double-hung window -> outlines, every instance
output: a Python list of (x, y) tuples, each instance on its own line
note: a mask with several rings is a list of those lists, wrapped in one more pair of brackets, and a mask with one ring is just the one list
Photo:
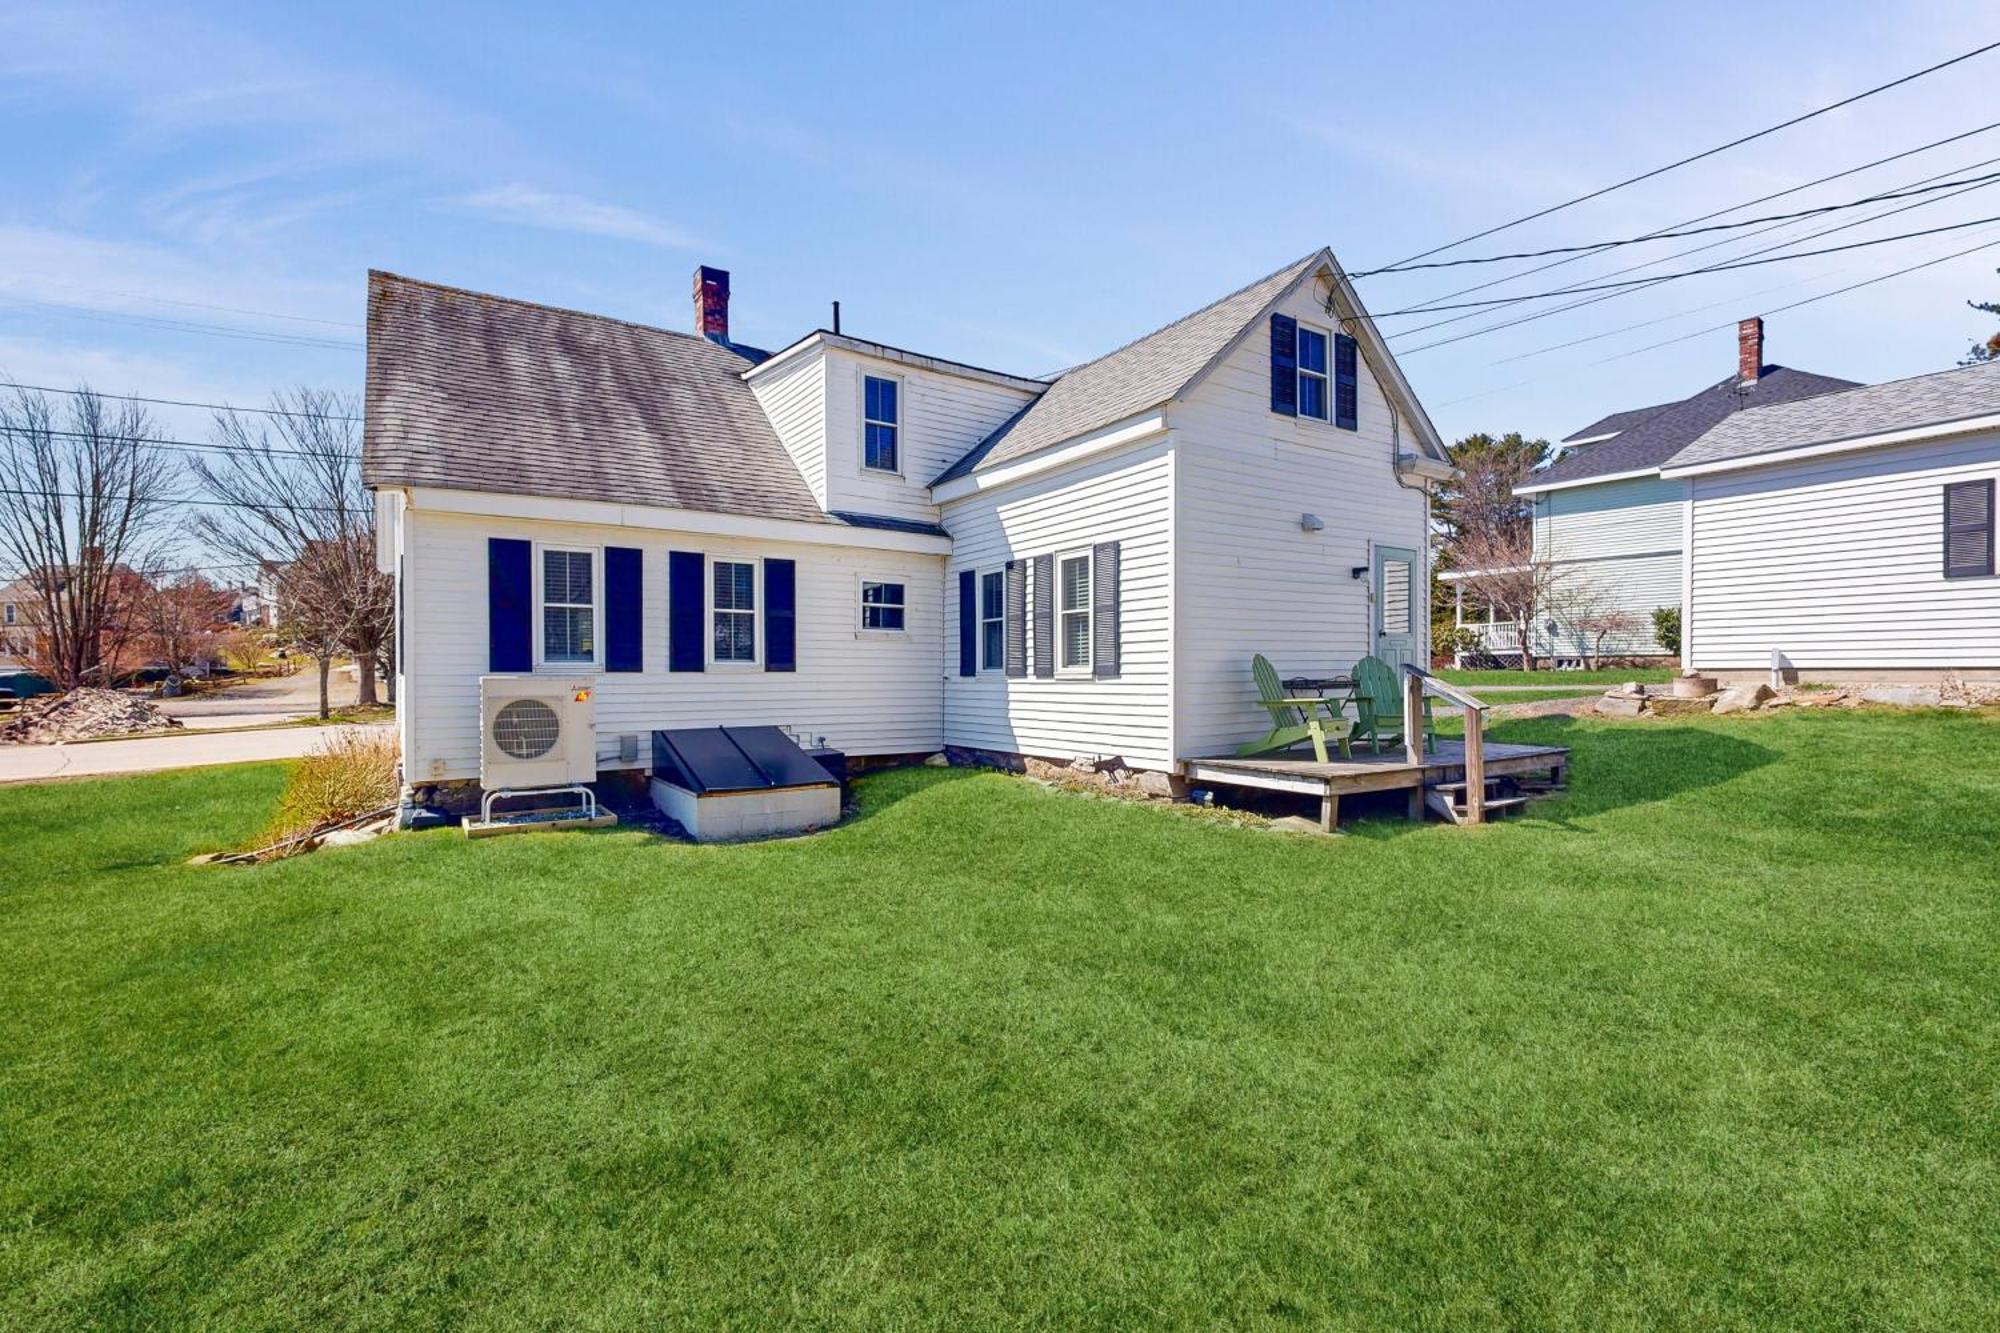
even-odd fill
[(1085, 674), (1092, 666), (1092, 574), (1090, 553), (1086, 551), (1060, 557), (1058, 564), (1058, 613), (1057, 642), (1059, 671)]
[(596, 551), (588, 548), (542, 547), (541, 552), (541, 633), (542, 663), (552, 666), (594, 666), (597, 652), (596, 595)]
[(714, 560), (712, 564), (712, 612), (714, 660), (719, 663), (754, 663), (757, 658), (756, 629), (756, 564), (746, 561)]
[(905, 630), (905, 587), (903, 583), (864, 579), (861, 583), (861, 629), (871, 631), (888, 631), (899, 632)]
[(1325, 332), (1300, 325), (1297, 335), (1298, 416), (1326, 421), (1328, 414), (1328, 338)]
[(870, 470), (894, 473), (900, 472), (899, 456), (900, 412), (900, 382), (892, 377), (863, 376), (864, 408), (864, 467)]
[(1004, 629), (1005, 601), (1004, 574), (1001, 570), (981, 574), (979, 582), (979, 626), (981, 649), (981, 670), (1005, 670), (1005, 636)]

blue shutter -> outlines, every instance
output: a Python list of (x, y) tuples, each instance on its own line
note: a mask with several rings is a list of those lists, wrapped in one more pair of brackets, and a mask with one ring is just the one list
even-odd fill
[(606, 547), (604, 554), (605, 613), (605, 669), (609, 672), (638, 672), (643, 670), (642, 622), (643, 618), (643, 552), (636, 548)]
[(1033, 674), (1038, 678), (1049, 678), (1055, 675), (1055, 626), (1054, 603), (1055, 593), (1054, 556), (1044, 555), (1031, 558), (1033, 646)]
[(971, 570), (962, 570), (958, 578), (959, 616), (958, 634), (959, 642), (959, 676), (970, 677), (977, 675), (977, 638), (978, 616), (976, 574)]
[(1004, 672), (1007, 677), (1022, 678), (1028, 676), (1026, 605), (1026, 560), (1012, 559), (1006, 562), (1004, 587), (1005, 625), (1005, 645)]
[(527, 672), (533, 669), (532, 545), (528, 540), (489, 538), (489, 670), (493, 672)]
[(796, 653), (795, 560), (766, 558), (764, 562), (765, 670), (776, 672), (796, 671)]
[(1297, 416), (1297, 323), (1292, 317), (1274, 313), (1270, 319), (1271, 408), (1275, 412), (1290, 416)]
[(703, 671), (705, 664), (705, 561), (702, 552), (669, 552), (668, 664), (670, 672)]
[(1336, 334), (1334, 341), (1335, 423), (1338, 427), (1350, 430), (1358, 430), (1358, 388), (1357, 341), (1347, 334)]
[(1093, 675), (1098, 678), (1117, 678), (1120, 673), (1121, 616), (1120, 611), (1120, 579), (1121, 547), (1119, 541), (1095, 544), (1092, 551), (1093, 648)]

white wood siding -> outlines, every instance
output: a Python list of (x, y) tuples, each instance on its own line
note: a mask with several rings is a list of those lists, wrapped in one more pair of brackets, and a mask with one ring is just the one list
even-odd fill
[(827, 491), (825, 390), (827, 359), (823, 350), (816, 348), (800, 354), (796, 359), (750, 381), (753, 393), (822, 509), (829, 509)]
[[(939, 509), (931, 500), (929, 483), (978, 444), (1029, 400), (1030, 393), (978, 380), (835, 350), (827, 355), (825, 379), (825, 451), (829, 508), (928, 522), (940, 521)], [(890, 377), (901, 382), (899, 445), (900, 476), (864, 469), (862, 442), (863, 375)]]
[[(1253, 653), (1266, 654), (1282, 677), (1339, 673), (1374, 650), (1372, 578), (1352, 578), (1353, 567), (1372, 566), (1375, 545), (1398, 546), (1416, 553), (1420, 564), (1413, 620), (1423, 654), (1428, 631), (1425, 495), (1399, 485), (1393, 471), (1391, 409), (1364, 355), (1358, 379), (1358, 431), (1271, 412), (1268, 326), (1260, 320), (1237, 349), (1170, 412), (1177, 448), (1176, 738), (1180, 758), (1221, 754), (1268, 731), (1269, 715), (1258, 705), (1249, 667)], [(1332, 326), (1308, 289), (1289, 299), (1284, 312), (1321, 329)], [(1301, 530), (1301, 513), (1315, 513), (1326, 526), (1315, 534)]]
[[(946, 623), (950, 628), (946, 658), (945, 735), (951, 745), (1054, 758), (1119, 755), (1136, 768), (1168, 768), (1174, 759), (1170, 737), (1172, 650), (1171, 610), (1174, 461), (1170, 440), (1163, 439), (1043, 478), (952, 502), (945, 507), (944, 522), (955, 541), (945, 588)], [(970, 677), (957, 676), (958, 570), (996, 571), (1012, 558), (1051, 555), (1108, 541), (1121, 542), (1121, 674), (1117, 679), (1007, 677), (997, 670)]]
[[(660, 727), (765, 724), (788, 726), (855, 755), (932, 752), (942, 744), (941, 647), (946, 637), (940, 597), (942, 557), (660, 531), (410, 510), (403, 512), (408, 578), (404, 593), (412, 647), (405, 660), (406, 780), (417, 783), (477, 777), (479, 760), (479, 678), (488, 671), (488, 537), (596, 546), (631, 546), (643, 550), (643, 672), (598, 674), (596, 713), (600, 763), (614, 768), (619, 735), (640, 735), (640, 765), (650, 764), (650, 731)], [(796, 560), (797, 671), (713, 665), (700, 674), (667, 672), (667, 552), (700, 550), (711, 559), (780, 557)], [(865, 574), (903, 581), (908, 601), (906, 634), (861, 633), (858, 628), (859, 579)], [(566, 677), (585, 673), (566, 667), (554, 672)]]
[(1800, 669), (2000, 667), (2000, 578), (1944, 579), (1942, 571), (1942, 490), (1947, 482), (2000, 476), (2000, 435), (1988, 434), (1949, 441), (1903, 446), (1694, 479), (1694, 523), (1690, 625), (1694, 664), (1709, 669), (1767, 668), (1774, 648)]
[[(1630, 614), (1636, 623), (1632, 632), (1607, 638), (1603, 650), (1610, 655), (1659, 655), (1665, 652), (1653, 637), (1652, 614), (1657, 607), (1681, 605), (1685, 482), (1652, 477), (1629, 479), (1548, 492), (1536, 497), (1534, 532), (1536, 557), (1554, 561), (1557, 585), (1572, 593), (1587, 593), (1585, 600)], [(1538, 649), (1564, 656), (1581, 655), (1587, 647), (1584, 636), (1566, 628), (1552, 638), (1538, 629)]]

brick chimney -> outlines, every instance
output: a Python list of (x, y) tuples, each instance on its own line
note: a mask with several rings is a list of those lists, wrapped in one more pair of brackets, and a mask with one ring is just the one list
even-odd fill
[(1739, 354), (1739, 379), (1742, 384), (1753, 385), (1759, 381), (1763, 359), (1763, 321), (1759, 316), (1739, 321), (1738, 328)]
[(726, 344), (729, 340), (728, 312), (730, 291), (728, 271), (702, 265), (694, 273), (693, 294), (695, 310), (695, 330), (698, 335)]

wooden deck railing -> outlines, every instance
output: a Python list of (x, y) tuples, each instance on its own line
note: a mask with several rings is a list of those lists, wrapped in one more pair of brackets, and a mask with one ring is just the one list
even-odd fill
[(1480, 824), (1484, 819), (1485, 788), (1483, 729), (1487, 706), (1474, 696), (1414, 665), (1406, 664), (1402, 667), (1404, 689), (1403, 693), (1404, 735), (1408, 763), (1420, 765), (1424, 762), (1423, 696), (1428, 693), (1462, 708), (1464, 716), (1465, 823)]

